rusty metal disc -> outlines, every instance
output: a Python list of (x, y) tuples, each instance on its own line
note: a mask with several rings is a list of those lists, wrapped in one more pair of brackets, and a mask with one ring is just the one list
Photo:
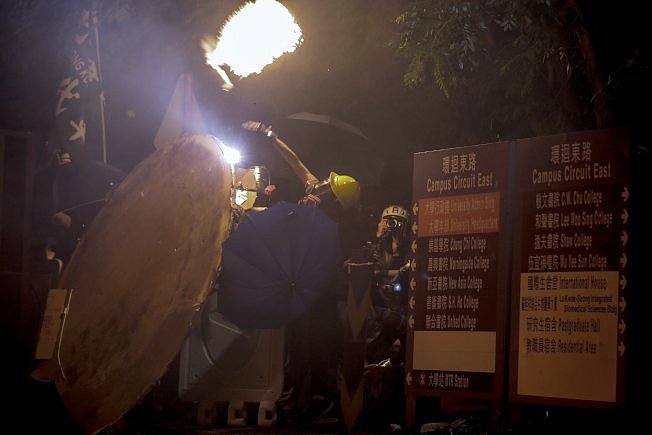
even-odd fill
[(73, 289), (69, 311), (65, 321), (57, 357), (43, 362), (31, 375), (38, 379), (54, 379), (63, 401), (72, 417), (84, 433), (94, 433), (113, 423), (142, 399), (180, 350), (195, 314), (205, 299), (216, 277), (221, 258), (221, 243), (228, 235), (231, 219), (230, 192), (232, 180), (231, 168), (225, 161), (221, 142), (211, 135), (195, 135), (180, 139), (161, 147), (137, 166), (114, 191), (82, 237), (62, 275), (59, 287)]

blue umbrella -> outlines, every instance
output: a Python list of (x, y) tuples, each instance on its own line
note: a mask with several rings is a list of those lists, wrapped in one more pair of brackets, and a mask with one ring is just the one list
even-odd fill
[(218, 310), (229, 320), (243, 329), (280, 328), (303, 314), (326, 292), (333, 289), (333, 281), (340, 263), (341, 255), (337, 224), (315, 206), (280, 202), (263, 211), (248, 214), (222, 245), (222, 268), (218, 290)]

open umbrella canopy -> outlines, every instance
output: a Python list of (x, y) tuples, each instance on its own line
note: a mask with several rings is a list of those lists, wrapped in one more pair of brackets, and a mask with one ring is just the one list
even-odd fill
[(310, 112), (300, 112), (288, 116), (289, 119), (294, 119), (310, 121), (319, 123), (332, 125), (334, 126), (350, 132), (359, 136), (364, 140), (368, 140), (367, 136), (358, 128), (348, 123), (342, 121), (329, 115), (312, 113)]
[(319, 178), (326, 178), (331, 171), (341, 174), (352, 176), (364, 187), (376, 185), (379, 181), (381, 172), (385, 162), (380, 152), (361, 130), (353, 125), (326, 114), (318, 114), (307, 112), (301, 112), (290, 115), (284, 120), (280, 120), (274, 126), (282, 137), (286, 139), (295, 152), (299, 155), (309, 169)]
[[(299, 112), (286, 117), (262, 121), (272, 125), (274, 131), (288, 144), (310, 171), (319, 179), (325, 179), (332, 172), (353, 177), (365, 188), (378, 185), (382, 171), (386, 163), (382, 153), (365, 135), (362, 131), (353, 125), (326, 114), (318, 114), (307, 112)], [(268, 137), (255, 132), (249, 132), (239, 129), (240, 136), (233, 140), (240, 143), (243, 160), (249, 165), (263, 164), (269, 168), (273, 184), (280, 179), (295, 180), (296, 176), (286, 162), (274, 148)]]
[(54, 213), (63, 212), (70, 214), (89, 206), (98, 204), (103, 205), (107, 199), (107, 195), (127, 176), (122, 170), (99, 161), (93, 160), (68, 163), (57, 167), (54, 174), (53, 187)]
[(229, 320), (243, 329), (257, 329), (276, 328), (287, 324), (302, 314), (332, 287), (341, 258), (337, 224), (315, 206), (280, 202), (261, 212), (248, 214), (223, 244), (222, 268), (218, 292), (218, 310)]

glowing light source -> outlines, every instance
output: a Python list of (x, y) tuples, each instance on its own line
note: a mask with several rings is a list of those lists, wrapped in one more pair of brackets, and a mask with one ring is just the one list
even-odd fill
[(240, 160), (241, 156), (239, 150), (227, 146), (223, 146), (224, 156), (225, 160), (232, 165), (236, 164)]
[(210, 43), (203, 40), (202, 44), (206, 54), (206, 62), (218, 72), (228, 86), (233, 87), (221, 66), (228, 65), (235, 75), (246, 77), (254, 73), (260, 73), (264, 67), (285, 53), (294, 51), (303, 41), (301, 30), (291, 13), (281, 4), (274, 0), (257, 0), (253, 2), (248, 2), (229, 17), (220, 31), (218, 40), (214, 48)]

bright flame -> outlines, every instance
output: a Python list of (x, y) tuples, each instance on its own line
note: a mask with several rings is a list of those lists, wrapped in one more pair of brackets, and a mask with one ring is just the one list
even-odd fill
[(213, 49), (207, 41), (202, 44), (206, 53), (206, 62), (220, 74), (227, 84), (229, 83), (221, 66), (227, 64), (236, 75), (246, 77), (253, 73), (260, 73), (264, 67), (286, 52), (293, 52), (303, 41), (301, 30), (291, 14), (283, 5), (274, 0), (257, 0), (247, 3), (231, 15), (221, 30), (217, 44)]

